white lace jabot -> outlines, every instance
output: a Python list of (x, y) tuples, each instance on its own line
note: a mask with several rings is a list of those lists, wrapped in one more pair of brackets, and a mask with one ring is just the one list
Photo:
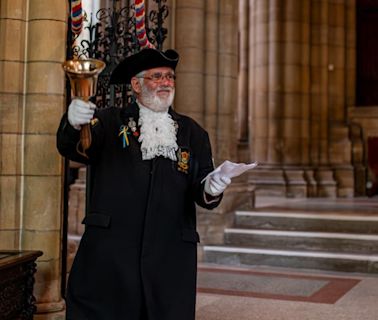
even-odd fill
[(141, 151), (143, 160), (149, 160), (159, 156), (161, 156), (177, 161), (176, 152), (178, 148), (176, 134), (175, 123), (168, 112), (155, 112), (145, 107), (138, 103), (139, 107), (139, 125), (141, 126), (140, 133), (139, 142), (141, 142)]

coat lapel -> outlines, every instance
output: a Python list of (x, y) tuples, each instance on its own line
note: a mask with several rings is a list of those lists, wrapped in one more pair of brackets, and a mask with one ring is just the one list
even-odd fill
[[(140, 129), (138, 125), (139, 115), (139, 109), (138, 105), (134, 102), (126, 107), (121, 109), (120, 115), (121, 119), (120, 132), (121, 135), (121, 131), (127, 129), (129, 133), (128, 135), (131, 139), (135, 139), (135, 140), (139, 145), (138, 137), (139, 139)], [(133, 127), (136, 128), (136, 132), (132, 131)]]

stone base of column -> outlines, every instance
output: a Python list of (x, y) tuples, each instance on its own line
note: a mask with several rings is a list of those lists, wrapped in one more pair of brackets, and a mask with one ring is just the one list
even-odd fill
[(250, 170), (248, 174), (249, 184), (255, 186), (255, 192), (257, 195), (272, 196), (287, 196), (286, 183), (283, 169), (279, 168), (257, 167), (256, 169)]
[(317, 195), (317, 183), (315, 178), (315, 174), (314, 170), (310, 169), (305, 169), (304, 173), (304, 177), (306, 181), (307, 185), (307, 197), (316, 197)]
[(32, 319), (37, 320), (65, 320), (65, 302), (66, 301), (62, 300), (58, 302), (42, 303), (38, 303), (36, 304), (37, 308), (37, 312)]
[(285, 169), (284, 173), (285, 175), (287, 186), (286, 191), (286, 195), (287, 197), (296, 198), (300, 198), (307, 197), (308, 195), (308, 186), (305, 177), (305, 173), (303, 169)]
[(331, 197), (333, 198), (337, 196), (337, 184), (334, 178), (334, 173), (332, 169), (325, 168), (323, 169), (317, 169), (314, 174), (315, 178), (317, 182), (317, 196), (320, 197)]
[(348, 166), (348, 167), (335, 168), (334, 171), (335, 180), (337, 181), (337, 196), (340, 197), (353, 197), (354, 195), (354, 170), (352, 166)]

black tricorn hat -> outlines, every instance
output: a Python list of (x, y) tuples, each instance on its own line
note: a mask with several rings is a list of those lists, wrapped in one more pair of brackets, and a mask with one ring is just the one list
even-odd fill
[(132, 77), (142, 71), (160, 67), (171, 67), (174, 71), (179, 60), (179, 55), (174, 49), (169, 49), (163, 52), (155, 49), (148, 48), (142, 50), (135, 54), (131, 55), (127, 57), (121, 62), (117, 66), (112, 73), (110, 79), (110, 84), (129, 84)]

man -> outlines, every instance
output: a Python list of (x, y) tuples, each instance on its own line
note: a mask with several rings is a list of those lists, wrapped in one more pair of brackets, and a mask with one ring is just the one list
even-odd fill
[[(227, 178), (207, 176), (213, 170), (211, 150), (208, 135), (195, 121), (172, 110), (171, 106), (175, 90), (175, 69), (179, 59), (177, 52), (173, 50), (162, 52), (152, 49), (145, 49), (127, 58), (116, 68), (111, 78), (111, 83), (131, 83), (137, 101), (126, 108), (111, 108), (96, 110), (94, 104), (75, 99), (71, 102), (67, 114), (63, 116), (57, 137), (57, 145), (60, 153), (70, 159), (91, 165), (91, 189), (89, 211), (83, 222), (86, 228), (71, 270), (67, 290), (67, 320), (195, 320), (196, 271), (198, 234), (196, 230), (195, 203), (205, 208), (212, 209), (220, 203), (223, 191), (231, 181)], [(91, 126), (92, 142), (85, 158), (80, 152), (80, 127), (88, 122)]]

